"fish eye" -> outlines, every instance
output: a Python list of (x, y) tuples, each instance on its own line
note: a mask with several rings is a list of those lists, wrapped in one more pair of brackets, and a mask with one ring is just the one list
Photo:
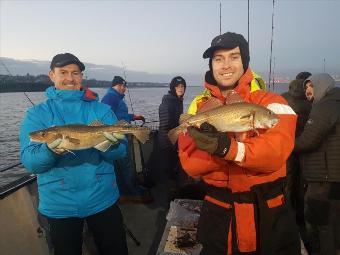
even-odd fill
[(41, 135), (43, 137), (45, 137), (46, 133), (44, 132), (42, 132)]

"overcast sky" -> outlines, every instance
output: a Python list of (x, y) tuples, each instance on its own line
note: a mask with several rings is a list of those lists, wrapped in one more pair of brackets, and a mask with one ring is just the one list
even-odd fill
[[(50, 60), (57, 53), (70, 52), (76, 55), (84, 62), (122, 66), (122, 62), (129, 70), (144, 71), (155, 73), (201, 73), (207, 69), (207, 60), (202, 60), (202, 54), (215, 36), (219, 34), (219, 4), (222, 2), (222, 32), (231, 31), (241, 33), (247, 38), (247, 1), (88, 1), (12, 1), (0, 0), (0, 55), (4, 58)], [(273, 54), (275, 58), (276, 70), (285, 69), (300, 69), (319, 68), (323, 71), (323, 59), (326, 58), (326, 67), (340, 70), (340, 1), (315, 0), (301, 1), (276, 0), (274, 15), (274, 35)], [(256, 70), (269, 70), (272, 9), (272, 0), (257, 1), (250, 0), (250, 42), (251, 66)]]

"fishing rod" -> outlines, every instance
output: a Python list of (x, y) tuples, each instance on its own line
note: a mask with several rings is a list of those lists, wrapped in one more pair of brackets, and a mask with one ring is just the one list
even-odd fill
[[(132, 102), (129, 89), (127, 89), (129, 100), (130, 102), (130, 106), (133, 114), (135, 114), (134, 111)], [(122, 64), (123, 70), (124, 80), (127, 81), (126, 74), (126, 67), (123, 62), (122, 60)]]
[(21, 162), (18, 162), (13, 164), (0, 169), (0, 173), (3, 172), (4, 172), (13, 168), (22, 164)]
[(272, 60), (273, 44), (274, 28), (274, 14), (275, 0), (273, 0), (273, 4), (272, 19), (272, 27), (271, 42), (270, 59), (270, 64), (269, 77), (268, 82), (269, 80), (269, 92), (271, 87), (271, 83), (272, 67)]
[[(2, 64), (9, 75), (13, 77), (12, 73), (10, 71), (2, 60), (0, 60), (1, 64)], [(29, 101), (32, 105), (33, 107), (34, 105), (34, 104), (27, 94), (26, 93), (25, 91), (23, 92), (25, 96)]]
[(272, 82), (272, 90), (275, 91), (275, 77), (274, 79), (275, 75), (275, 68), (276, 58), (274, 57), (273, 69)]

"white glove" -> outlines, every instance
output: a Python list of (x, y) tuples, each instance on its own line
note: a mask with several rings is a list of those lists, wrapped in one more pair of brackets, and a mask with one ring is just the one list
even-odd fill
[(112, 144), (116, 144), (119, 143), (119, 140), (123, 140), (125, 139), (125, 135), (117, 133), (115, 133), (103, 132), (103, 134), (107, 140), (108, 139)]
[(57, 147), (61, 144), (62, 140), (63, 139), (59, 138), (50, 143), (47, 143), (47, 147), (52, 151), (57, 154), (63, 154), (67, 151), (64, 149), (59, 148)]

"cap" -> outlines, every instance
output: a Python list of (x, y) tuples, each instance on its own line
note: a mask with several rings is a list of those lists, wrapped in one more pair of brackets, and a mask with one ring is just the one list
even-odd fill
[(170, 87), (175, 87), (180, 84), (183, 84), (186, 88), (186, 81), (180, 76), (176, 76), (178, 77), (175, 77), (171, 80)]
[(120, 84), (124, 84), (122, 85), (126, 86), (126, 81), (120, 76), (114, 76), (113, 80), (112, 81), (112, 86), (113, 86)]
[(62, 67), (70, 64), (74, 64), (78, 65), (81, 71), (83, 71), (85, 70), (85, 66), (84, 65), (77, 57), (70, 53), (65, 53), (61, 54), (58, 54), (54, 56), (51, 62), (50, 67), (51, 71), (54, 67)]
[(203, 58), (212, 58), (214, 52), (219, 49), (232, 49), (238, 47), (240, 48), (241, 57), (244, 69), (244, 72), (248, 67), (250, 59), (249, 52), (249, 45), (245, 38), (244, 39), (243, 35), (231, 32), (228, 32), (221, 35), (217, 36), (212, 40), (211, 45), (203, 54)]

